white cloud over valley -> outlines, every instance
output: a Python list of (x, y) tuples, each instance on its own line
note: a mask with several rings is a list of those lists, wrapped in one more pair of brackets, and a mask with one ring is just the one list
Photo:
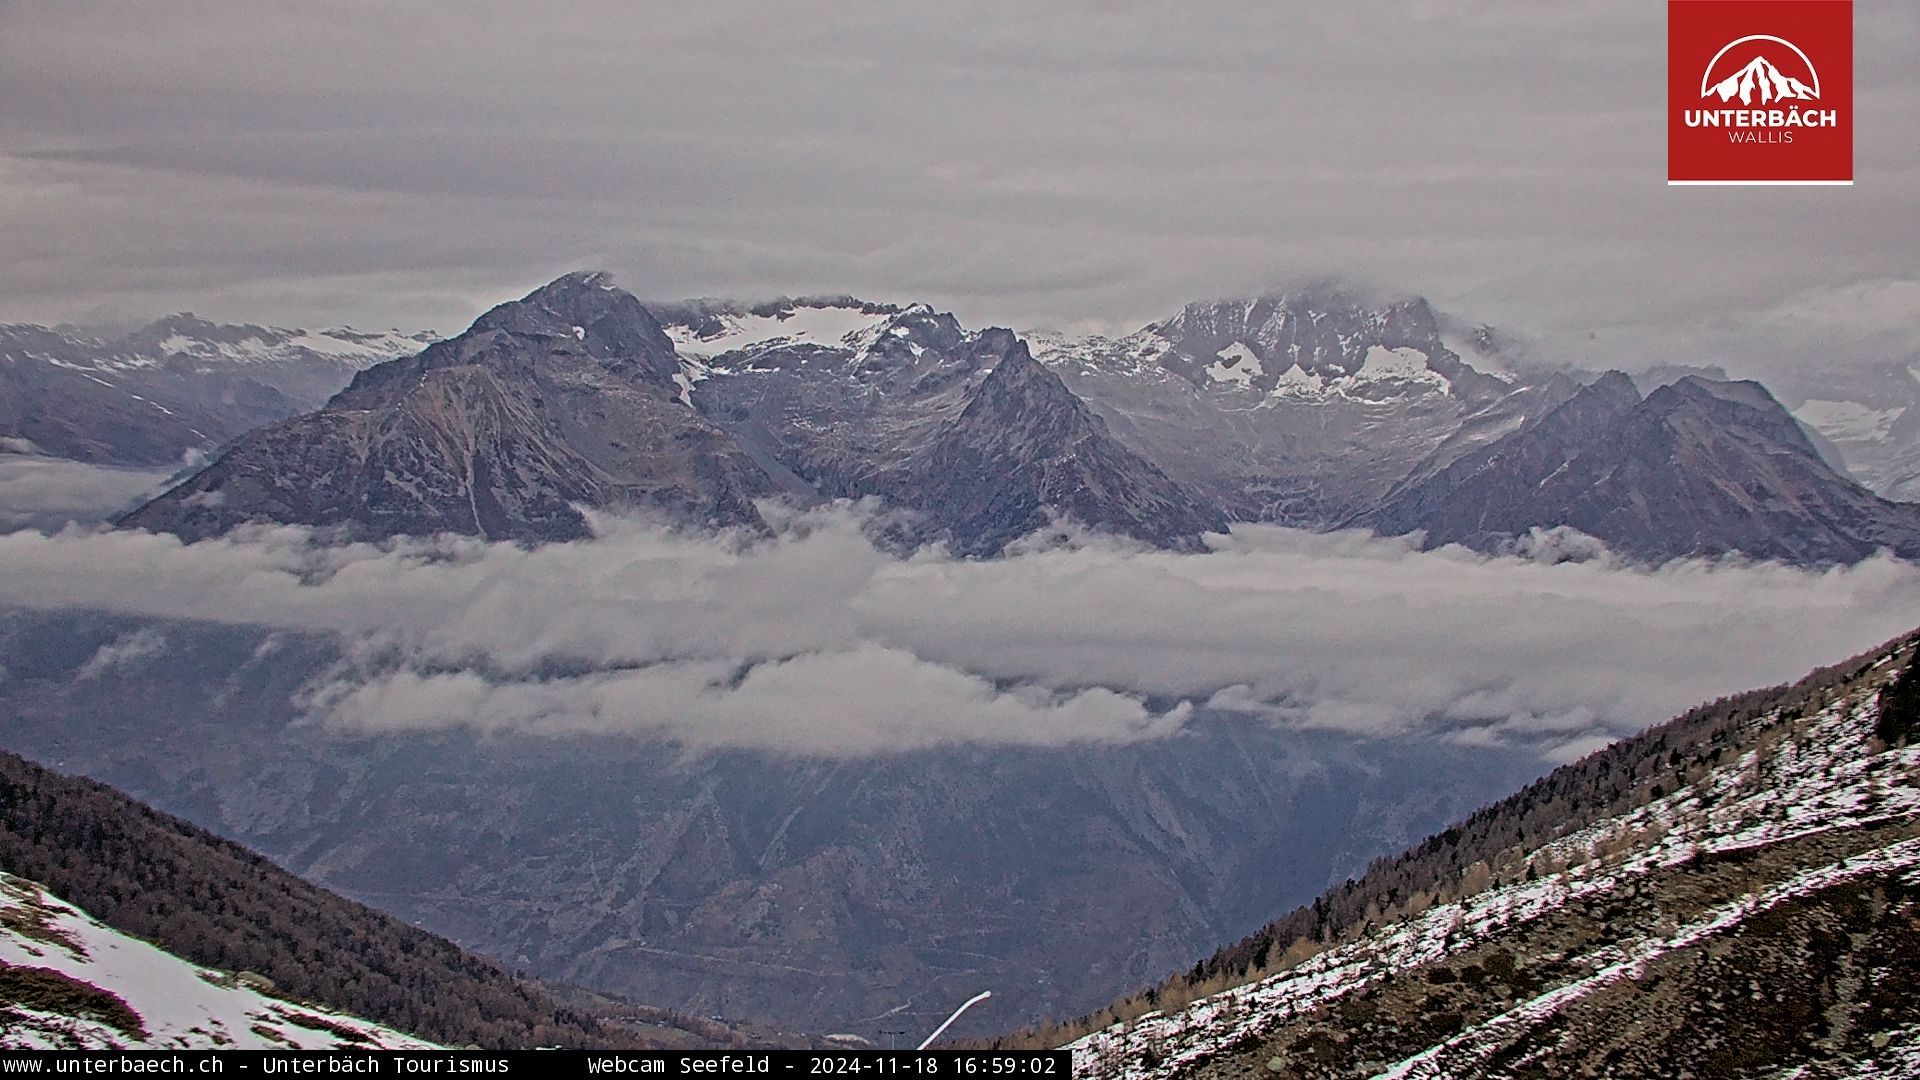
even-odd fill
[[(302, 694), (308, 719), (357, 735), (446, 729), (663, 737), (692, 747), (749, 747), (835, 756), (962, 743), (1037, 745), (1170, 737), (1206, 707), (1256, 715), (1275, 723), (1385, 736), (1422, 729), (1566, 757), (1725, 693), (1788, 680), (1910, 629), (1920, 608), (1920, 568), (1888, 557), (1824, 571), (1735, 563), (1678, 562), (1659, 569), (1412, 550), (1404, 541), (1242, 526), (1205, 554), (1173, 554), (1085, 536), (987, 561), (954, 560), (932, 550), (897, 559), (867, 542), (861, 513), (842, 507), (791, 517), (772, 539), (679, 534), (621, 518), (601, 518), (596, 539), (531, 548), (454, 538), (326, 547), (296, 528), (265, 528), (193, 545), (136, 531), (22, 532), (0, 538), (0, 605), (45, 611), (75, 609), (338, 634), (345, 656)], [(98, 665), (102, 672), (152, 657), (160, 639), (133, 639)]]
[(131, 509), (164, 490), (176, 470), (106, 468), (73, 461), (14, 453), (0, 453), (0, 531), (54, 527), (73, 521), (98, 522)]

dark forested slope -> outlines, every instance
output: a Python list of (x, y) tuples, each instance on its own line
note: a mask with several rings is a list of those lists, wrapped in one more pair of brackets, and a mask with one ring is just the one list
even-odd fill
[(105, 785), (52, 772), (11, 754), (0, 753), (0, 869), (38, 882), (122, 932), (148, 939), (197, 964), (264, 975), (283, 993), (333, 1006), (440, 1042), (494, 1047), (634, 1045), (636, 1037), (555, 1003), (546, 994), (448, 941), (307, 883), (247, 850), (136, 802)]

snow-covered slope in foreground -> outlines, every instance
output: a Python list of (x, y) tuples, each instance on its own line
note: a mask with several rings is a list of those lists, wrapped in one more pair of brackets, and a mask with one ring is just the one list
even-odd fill
[(144, 942), (115, 931), (53, 897), (33, 882), (0, 872), (0, 1047), (19, 1049), (425, 1049), (434, 1045), (365, 1021), (271, 996), (263, 979), (201, 968)]
[(1072, 1043), (1076, 1077), (1225, 1076), (1425, 1078), (1582, 1075), (1811, 1077), (1920, 1075), (1920, 1009), (1910, 997), (1920, 963), (1920, 745), (1889, 749), (1875, 738), (1879, 693), (1907, 655), (1890, 651), (1839, 686), (1781, 699), (1703, 747), (1675, 747), (1652, 799), (1526, 851), (1509, 851), (1467, 870), (1463, 899), (1439, 902), (1447, 893), (1409, 898), (1374, 924), (1276, 975), (1093, 1033)]

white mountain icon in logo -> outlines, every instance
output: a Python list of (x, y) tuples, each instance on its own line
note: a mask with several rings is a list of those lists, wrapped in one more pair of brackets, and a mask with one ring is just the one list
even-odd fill
[[(1763, 104), (1779, 101), (1818, 99), (1818, 76), (1810, 60), (1798, 47), (1783, 39), (1766, 35), (1751, 35), (1730, 43), (1717, 53), (1703, 74), (1701, 94), (1703, 98), (1716, 96), (1724, 103), (1738, 97), (1742, 105)], [(1756, 40), (1776, 43), (1791, 51), (1804, 66), (1812, 85), (1784, 73), (1764, 54), (1756, 56), (1743, 67), (1718, 81), (1712, 81), (1716, 66), (1726, 53), (1741, 44)]]

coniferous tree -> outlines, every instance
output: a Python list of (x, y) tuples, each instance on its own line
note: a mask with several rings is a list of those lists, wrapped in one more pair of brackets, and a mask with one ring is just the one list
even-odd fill
[(1900, 746), (1909, 742), (1920, 728), (1920, 651), (1916, 651), (1901, 674), (1883, 688), (1878, 697), (1877, 737), (1889, 746)]

